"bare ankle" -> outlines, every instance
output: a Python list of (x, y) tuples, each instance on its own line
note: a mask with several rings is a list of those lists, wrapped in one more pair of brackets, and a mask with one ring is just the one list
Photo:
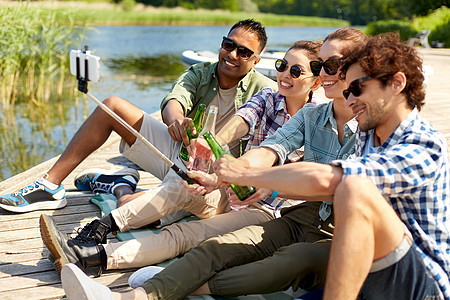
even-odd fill
[(144, 194), (144, 192), (135, 193), (130, 189), (132, 188), (123, 187), (119, 187), (114, 190), (114, 193), (118, 200), (117, 203), (117, 207), (119, 207), (131, 201)]
[(119, 292), (113, 292), (113, 299), (116, 300), (146, 300), (148, 299), (147, 294), (143, 288), (139, 287), (130, 291), (118, 293)]
[(211, 293), (211, 291), (210, 291), (208, 283), (207, 282), (202, 285), (202, 286), (192, 293), (190, 294), (193, 295), (210, 295)]

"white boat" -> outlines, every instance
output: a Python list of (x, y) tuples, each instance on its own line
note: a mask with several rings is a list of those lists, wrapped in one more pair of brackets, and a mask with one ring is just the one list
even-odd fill
[[(272, 79), (276, 81), (276, 76), (277, 72), (275, 68), (275, 63), (276, 59), (283, 58), (285, 53), (281, 51), (274, 51), (268, 50), (261, 53), (261, 59), (259, 63), (255, 66), (255, 70)], [(204, 51), (200, 51), (186, 50), (181, 54), (181, 59), (184, 64), (188, 66), (198, 63), (203, 62), (216, 62), (218, 59), (218, 54), (208, 50)]]

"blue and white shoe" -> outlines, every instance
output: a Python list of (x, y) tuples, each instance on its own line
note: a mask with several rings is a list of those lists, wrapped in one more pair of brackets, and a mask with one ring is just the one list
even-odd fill
[(115, 188), (122, 185), (129, 185), (134, 192), (140, 177), (138, 171), (134, 169), (130, 168), (125, 168), (120, 170), (91, 169), (86, 170), (80, 173), (75, 177), (74, 184), (78, 190), (87, 191), (91, 191), (95, 193), (106, 193), (113, 194)]
[(129, 286), (132, 288), (136, 288), (140, 286), (148, 280), (152, 278), (164, 269), (163, 267), (155, 266), (148, 266), (140, 269), (136, 271), (129, 277), (128, 282)]
[(64, 187), (62, 184), (60, 186), (53, 190), (44, 185), (43, 177), (13, 193), (0, 196), (0, 207), (11, 212), (21, 213), (39, 210), (49, 210), (64, 208), (67, 204)]

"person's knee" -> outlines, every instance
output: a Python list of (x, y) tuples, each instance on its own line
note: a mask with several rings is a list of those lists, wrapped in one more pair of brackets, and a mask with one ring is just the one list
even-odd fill
[(113, 111), (117, 113), (117, 111), (120, 106), (120, 104), (127, 100), (125, 100), (119, 97), (115, 96), (110, 96), (103, 101), (103, 105), (104, 104)]
[(337, 187), (335, 192), (333, 205), (334, 213), (337, 218), (342, 217), (349, 217), (353, 215), (369, 218), (376, 206), (376, 200), (380, 198), (380, 193), (370, 179), (358, 176), (346, 176)]

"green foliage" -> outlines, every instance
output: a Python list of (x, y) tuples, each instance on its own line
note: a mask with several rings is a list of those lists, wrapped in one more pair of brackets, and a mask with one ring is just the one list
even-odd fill
[(254, 2), (250, 0), (239, 0), (239, 5), (240, 11), (252, 13), (256, 13), (259, 12), (258, 5)]
[(122, 0), (121, 2), (121, 6), (124, 11), (129, 12), (133, 10), (136, 4), (136, 1), (134, 0)]
[(410, 37), (414, 36), (417, 32), (411, 23), (407, 21), (387, 20), (385, 21), (378, 21), (369, 23), (366, 28), (365, 33), (369, 35), (376, 35), (381, 33), (392, 32), (397, 32), (400, 34), (400, 38), (404, 41), (408, 40)]
[(450, 8), (446, 7), (442, 7), (435, 10), (427, 16), (414, 18), (412, 21), (404, 21), (390, 20), (373, 22), (368, 24), (366, 28), (366, 34), (371, 35), (387, 32), (400, 32), (401, 40), (406, 40), (422, 30), (431, 30), (429, 37), (429, 44), (433, 41), (438, 41), (444, 44), (445, 47), (450, 47)]
[(431, 31), (429, 38), (429, 42), (436, 41), (443, 42), (445, 47), (450, 47), (450, 8), (446, 7), (442, 7), (429, 14), (428, 16), (415, 18), (412, 23), (415, 29), (418, 31), (427, 29)]

